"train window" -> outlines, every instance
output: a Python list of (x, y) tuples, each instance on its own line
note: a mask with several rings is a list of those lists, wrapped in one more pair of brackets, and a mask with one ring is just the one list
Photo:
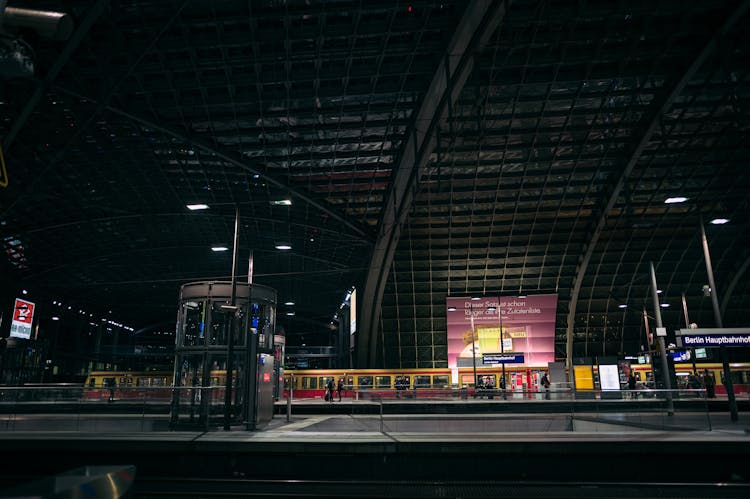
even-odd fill
[(480, 384), (488, 388), (492, 387), (493, 389), (496, 385), (496, 375), (492, 374), (488, 375), (479, 375), (478, 378), (478, 384)]
[(303, 376), (301, 380), (301, 389), (317, 389), (317, 377)]
[(359, 389), (368, 389), (373, 387), (373, 377), (371, 376), (358, 376), (357, 379), (357, 383), (359, 387)]
[(322, 388), (326, 388), (329, 380), (332, 380), (334, 385), (334, 389), (336, 386), (336, 380), (331, 376), (323, 376), (319, 377), (319, 386)]
[(437, 375), (433, 376), (433, 381), (432, 383), (433, 387), (440, 387), (440, 388), (449, 386), (449, 380), (447, 375)]
[(385, 389), (391, 388), (391, 376), (376, 376), (375, 379), (375, 386), (376, 388)]
[(89, 386), (90, 388), (94, 388), (96, 384), (96, 378), (90, 378), (89, 382)]
[(431, 380), (429, 375), (415, 375), (414, 378), (414, 387), (422, 387), (427, 388), (431, 387)]
[[(746, 384), (748, 379), (748, 375), (750, 372), (744, 371), (732, 371), (731, 376), (733, 384)], [(722, 371), (722, 383), (724, 380), (724, 376)]]

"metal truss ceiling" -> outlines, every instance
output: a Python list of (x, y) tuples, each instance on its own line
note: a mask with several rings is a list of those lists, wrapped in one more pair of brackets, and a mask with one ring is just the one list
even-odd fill
[[(360, 299), (382, 304), (369, 313), (370, 335), (361, 363), (404, 367), (446, 366), (445, 296), (558, 293), (557, 354), (565, 357), (568, 336), (575, 356), (634, 352), (644, 344), (642, 309), (648, 302), (648, 262), (655, 263), (667, 325), (682, 327), (681, 292), (686, 294), (691, 321), (710, 327), (713, 322), (710, 300), (700, 292), (706, 280), (699, 235), (699, 219), (730, 218), (729, 224), (707, 226), (725, 325), (747, 325), (750, 198), (748, 135), (750, 88), (747, 2), (525, 0), (504, 3), (500, 21), (466, 54), (472, 63), (442, 105), (431, 105), (436, 74), (452, 53), (459, 25), (477, 3), (443, 0), (405, 2), (288, 0), (198, 2), (194, 0), (82, 1), (74, 2), (17, 0), (12, 6), (67, 11), (77, 20), (73, 37), (61, 43), (18, 32), (36, 51), (35, 80), (0, 80), (0, 129), (10, 183), (0, 194), (7, 281), (45, 298), (112, 313), (137, 328), (172, 319), (180, 283), (230, 277), (231, 255), (210, 252), (210, 245), (231, 245), (235, 204), (241, 208), (240, 258), (254, 250), (256, 281), (279, 289), (281, 301), (296, 301), (294, 318), (279, 314), (288, 333), (323, 337), (349, 286), (375, 290)], [(373, 252), (397, 222), (395, 237), (387, 236), (393, 258), (383, 260), (380, 285), (371, 281)], [(410, 159), (405, 148), (433, 122), (432, 145)], [(184, 206), (200, 201), (212, 208), (190, 213)], [(685, 204), (664, 204), (673, 195), (690, 198)], [(280, 240), (293, 244), (289, 253), (273, 248)], [(397, 173), (411, 170), (414, 177), (406, 183)], [(486, 24), (473, 17), (474, 36)], [(393, 200), (407, 203), (388, 216)], [(271, 203), (289, 197), (291, 207)]]

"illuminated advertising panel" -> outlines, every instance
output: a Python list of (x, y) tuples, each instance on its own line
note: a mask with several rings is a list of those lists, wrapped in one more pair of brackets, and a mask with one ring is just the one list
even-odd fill
[(354, 288), (351, 294), (350, 301), (350, 334), (354, 334), (356, 331), (357, 322), (356, 313), (356, 288)]
[(480, 366), (483, 362), (483, 355), (489, 354), (500, 355), (507, 353), (519, 354), (523, 360), (523, 365), (539, 366), (554, 362), (554, 341), (557, 298), (556, 294), (543, 295), (490, 297), (484, 297), (474, 300), (469, 297), (450, 297), (446, 298), (447, 314), (448, 368), (471, 367), (474, 361)]
[(602, 390), (621, 390), (618, 367), (617, 365), (607, 365), (599, 364), (599, 373), (600, 385)]
[(14, 306), (13, 317), (9, 336), (26, 339), (30, 339), (35, 304), (33, 303), (16, 297)]
[(593, 390), (594, 386), (593, 371), (592, 366), (588, 365), (573, 365), (574, 370), (575, 382), (575, 386), (576, 390)]

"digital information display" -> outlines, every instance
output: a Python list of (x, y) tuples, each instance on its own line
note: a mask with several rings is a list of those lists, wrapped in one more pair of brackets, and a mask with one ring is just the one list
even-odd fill
[(620, 390), (619, 371), (617, 365), (603, 365), (599, 364), (599, 371), (600, 385), (602, 390)]

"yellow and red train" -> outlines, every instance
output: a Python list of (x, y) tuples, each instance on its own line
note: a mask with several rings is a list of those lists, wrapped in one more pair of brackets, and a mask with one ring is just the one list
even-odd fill
[[(442, 395), (448, 390), (463, 389), (473, 390), (475, 385), (473, 368), (462, 368), (453, 370), (446, 368), (387, 369), (327, 369), (287, 370), (283, 372), (283, 390), (278, 391), (280, 397), (287, 397), (292, 389), (293, 398), (310, 398), (323, 397), (328, 380), (333, 380), (335, 386), (342, 379), (344, 386), (343, 396), (349, 398), (360, 392), (386, 397), (398, 396), (400, 391), (406, 391), (409, 396), (416, 390), (420, 398)], [(117, 399), (138, 398), (146, 390), (158, 399), (160, 393), (165, 398), (169, 398), (173, 384), (173, 373), (162, 371), (134, 372), (127, 371), (97, 371), (89, 374), (84, 384), (84, 397), (105, 400), (113, 395)], [(542, 374), (547, 373), (546, 367), (519, 367), (505, 366), (505, 386), (508, 391), (523, 392), (539, 391)], [(730, 367), (736, 395), (750, 396), (750, 363), (731, 363)], [(501, 388), (502, 367), (476, 367), (477, 381), (486, 387)], [(723, 379), (722, 363), (697, 363), (696, 368), (698, 374), (703, 374), (706, 369), (715, 380), (717, 395), (726, 394)], [(635, 374), (639, 388), (649, 388), (653, 379), (651, 366), (647, 364), (632, 364), (631, 369)], [(692, 363), (675, 363), (676, 388), (689, 388), (688, 379), (693, 370)], [(213, 370), (209, 386), (219, 389), (226, 384), (225, 370)], [(594, 377), (597, 378), (597, 369), (594, 365)], [(562, 381), (552, 379), (553, 384)], [(202, 386), (202, 380), (195, 386)]]

